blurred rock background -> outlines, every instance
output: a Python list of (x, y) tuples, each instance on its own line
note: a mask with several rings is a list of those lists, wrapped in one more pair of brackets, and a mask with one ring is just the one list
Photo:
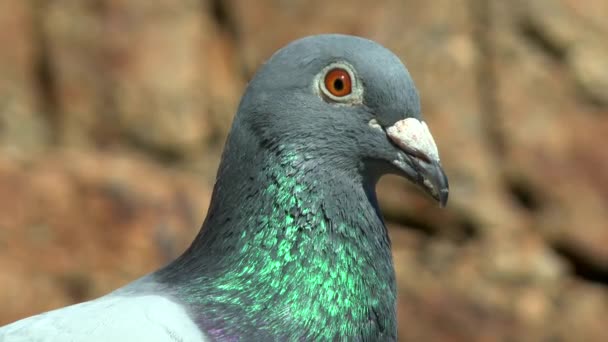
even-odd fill
[(450, 205), (444, 211), (402, 179), (388, 177), (380, 185), (381, 204), (391, 228), (399, 285), (400, 340), (406, 341), (608, 341), (608, 179), (608, 2), (604, 0), (432, 0), (335, 0), (225, 0), (0, 0), (0, 325), (25, 316), (98, 296), (141, 276), (177, 256), (197, 233), (205, 214), (222, 145), (244, 85), (259, 65), (277, 49), (295, 38), (314, 33), (339, 32), (369, 37), (391, 48), (406, 62), (421, 92), (424, 112), (438, 143), (451, 185)]

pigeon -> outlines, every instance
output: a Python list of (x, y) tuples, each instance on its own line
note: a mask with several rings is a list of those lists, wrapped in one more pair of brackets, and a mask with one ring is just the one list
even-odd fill
[(408, 70), (396, 55), (376, 42), (360, 37), (337, 34), (322, 34), (295, 40), (276, 52), (260, 67), (247, 86), (240, 103), (224, 148), (207, 216), (198, 235), (184, 253), (166, 266), (100, 298), (33, 316), (0, 328), (0, 341), (329, 341), (395, 341), (397, 337), (396, 304), (396, 283), (389, 236), (378, 203), (375, 187), (380, 177), (386, 174), (401, 175), (417, 185), (444, 207), (448, 198), (448, 182), (433, 138), (422, 116), (418, 92)]

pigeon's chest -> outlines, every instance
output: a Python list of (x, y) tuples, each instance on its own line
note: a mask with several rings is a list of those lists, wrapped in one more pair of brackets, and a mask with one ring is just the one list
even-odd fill
[(396, 325), (394, 316), (386, 317), (379, 316), (377, 312), (371, 311), (367, 320), (358, 322), (352, 321), (352, 313), (344, 313), (341, 318), (320, 316), (308, 321), (296, 320), (288, 314), (278, 319), (271, 318), (273, 315), (247, 319), (246, 315), (240, 317), (236, 315), (231, 318), (213, 319), (206, 318), (200, 321), (200, 327), (211, 340), (222, 341), (329, 341), (337, 340), (344, 341), (396, 341)]
[[(363, 284), (343, 275), (344, 282), (328, 282), (327, 279), (305, 280), (299, 278), (294, 283), (283, 283), (284, 291), (270, 293), (262, 291), (239, 292), (230, 298), (225, 294), (216, 294), (206, 305), (195, 308), (198, 325), (213, 339), (220, 341), (245, 340), (260, 341), (283, 340), (295, 341), (322, 340), (338, 340), (361, 341), (378, 340), (387, 341), (396, 340), (395, 292), (392, 286), (385, 287), (377, 286), (366, 288)], [(308, 278), (316, 278), (311, 271)], [(261, 288), (252, 285), (252, 289)], [(342, 276), (336, 274), (337, 280)]]

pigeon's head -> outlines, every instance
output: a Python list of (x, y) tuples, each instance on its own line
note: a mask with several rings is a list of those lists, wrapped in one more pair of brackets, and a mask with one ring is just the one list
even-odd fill
[(307, 37), (291, 43), (274, 54), (260, 69), (250, 83), (243, 98), (235, 124), (245, 126), (267, 146), (282, 151), (292, 151), (319, 165), (345, 174), (354, 171), (366, 178), (374, 178), (387, 173), (398, 173), (418, 184), (443, 205), (448, 201), (448, 182), (441, 165), (435, 141), (421, 115), (419, 96), (410, 74), (399, 58), (386, 48), (370, 40), (352, 36), (331, 34)]

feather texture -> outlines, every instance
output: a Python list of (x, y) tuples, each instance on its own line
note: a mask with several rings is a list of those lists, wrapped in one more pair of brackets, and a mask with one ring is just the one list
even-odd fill
[(21, 320), (0, 328), (0, 342), (7, 342), (106, 342), (129, 341), (166, 342), (203, 342), (208, 341), (189, 317), (184, 308), (167, 298), (159, 295), (148, 295), (138, 296), (114, 294), (110, 294), (98, 299), (47, 312)]

